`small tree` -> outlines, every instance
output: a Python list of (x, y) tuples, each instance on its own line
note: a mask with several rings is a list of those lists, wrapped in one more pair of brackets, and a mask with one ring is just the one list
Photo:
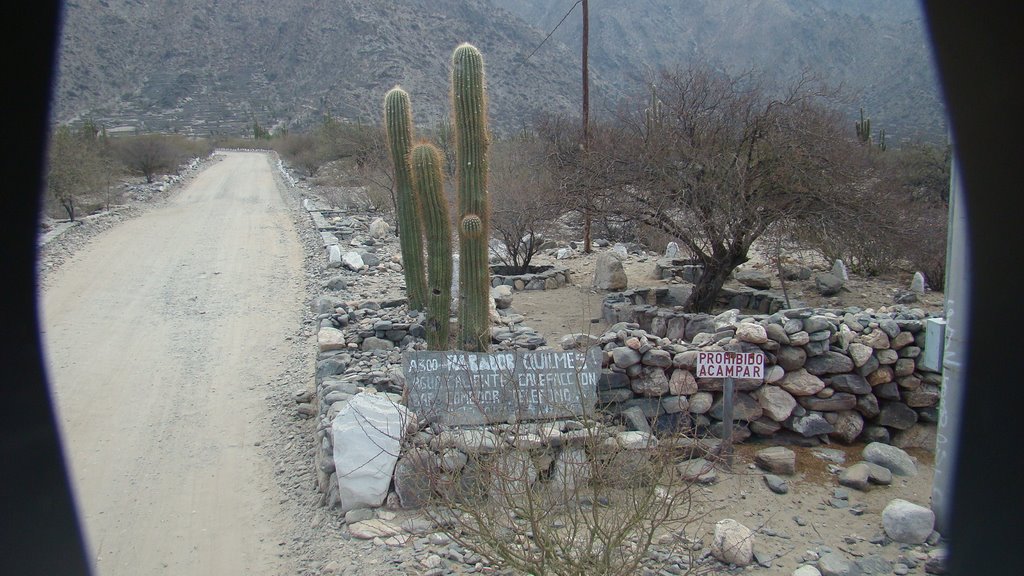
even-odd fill
[(853, 176), (847, 161), (856, 147), (845, 135), (839, 115), (822, 104), (830, 92), (805, 74), (779, 93), (773, 94), (751, 73), (733, 77), (715, 71), (706, 66), (696, 66), (686, 70), (662, 73), (658, 83), (659, 119), (651, 122), (649, 94), (645, 94), (641, 105), (629, 116), (628, 130), (608, 143), (607, 158), (628, 167), (631, 183), (620, 189), (620, 213), (676, 238), (703, 265), (703, 273), (684, 307), (694, 311), (710, 311), (730, 272), (748, 260), (749, 247), (777, 221), (827, 213), (835, 198), (848, 191)]
[(99, 194), (106, 186), (109, 180), (110, 166), (102, 154), (94, 126), (88, 123), (77, 131), (65, 126), (58, 127), (51, 135), (49, 144), (47, 169), (45, 183), (48, 200), (57, 204), (66, 214), (70, 222), (75, 220), (78, 206), (83, 198), (89, 197)]
[(180, 157), (176, 148), (170, 141), (168, 136), (155, 134), (126, 137), (116, 142), (115, 151), (116, 155), (122, 163), (129, 171), (144, 176), (147, 183), (152, 183), (157, 174), (173, 170), (177, 165)]
[(504, 247), (503, 251), (491, 251), (502, 263), (520, 273), (527, 272), (533, 258), (540, 250), (545, 229), (559, 214), (550, 177), (543, 167), (544, 160), (542, 145), (528, 135), (521, 135), (514, 138), (494, 143), (492, 150), (490, 185), (491, 201), (491, 222), (492, 232)]

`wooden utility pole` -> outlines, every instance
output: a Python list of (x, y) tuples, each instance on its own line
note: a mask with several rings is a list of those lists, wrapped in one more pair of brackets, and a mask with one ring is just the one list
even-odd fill
[[(588, 61), (589, 15), (588, 0), (582, 0), (582, 28), (582, 109), (583, 139), (582, 143), (584, 163), (586, 163), (589, 150), (589, 84)], [(584, 253), (592, 252), (591, 239), (592, 210), (589, 190), (583, 190), (584, 200)]]

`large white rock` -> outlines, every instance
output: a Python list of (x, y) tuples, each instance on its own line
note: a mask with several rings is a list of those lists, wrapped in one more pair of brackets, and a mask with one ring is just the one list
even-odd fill
[(378, 507), (383, 503), (388, 493), (396, 463), (399, 456), (402, 437), (410, 416), (406, 408), (384, 395), (360, 393), (354, 396), (332, 421), (333, 453), (337, 474), (342, 513), (360, 507)]
[(381, 218), (376, 218), (370, 222), (368, 226), (368, 230), (371, 237), (377, 239), (382, 239), (386, 237), (390, 231), (390, 225)]
[(354, 271), (360, 271), (365, 265), (362, 258), (358, 252), (352, 251), (348, 251), (342, 257), (342, 261), (347, 268)]
[(342, 349), (346, 348), (346, 342), (342, 331), (331, 327), (321, 327), (317, 335), (319, 352), (323, 352)]
[(334, 267), (339, 267), (342, 262), (342, 253), (340, 247), (337, 245), (331, 245), (327, 247), (328, 253), (328, 264)]
[(602, 290), (623, 290), (627, 287), (628, 281), (621, 261), (613, 252), (604, 252), (599, 255), (596, 262), (593, 283), (593, 287)]
[(896, 542), (911, 544), (920, 544), (926, 541), (933, 530), (935, 517), (933, 511), (928, 508), (900, 499), (894, 499), (883, 509), (882, 516), (883, 527), (887, 535)]
[(754, 536), (751, 530), (733, 519), (725, 519), (716, 523), (711, 550), (713, 556), (723, 562), (740, 566), (749, 565), (753, 559), (753, 552)]

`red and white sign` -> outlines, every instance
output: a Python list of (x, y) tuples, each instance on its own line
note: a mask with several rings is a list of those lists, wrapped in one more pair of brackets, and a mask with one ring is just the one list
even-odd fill
[(743, 353), (722, 351), (698, 351), (696, 378), (728, 378), (763, 379), (766, 358), (763, 352), (747, 352)]

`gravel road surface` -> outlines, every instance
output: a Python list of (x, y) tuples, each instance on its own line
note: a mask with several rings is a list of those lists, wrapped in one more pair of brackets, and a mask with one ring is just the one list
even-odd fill
[(44, 347), (81, 516), (97, 574), (262, 575), (296, 573), (279, 550), (295, 522), (260, 441), (272, 435), (266, 389), (288, 368), (292, 347), (287, 341), (296, 331), (304, 301), (303, 250), (266, 154), (228, 152), (163, 205), (98, 235), (50, 278), (41, 299)]

